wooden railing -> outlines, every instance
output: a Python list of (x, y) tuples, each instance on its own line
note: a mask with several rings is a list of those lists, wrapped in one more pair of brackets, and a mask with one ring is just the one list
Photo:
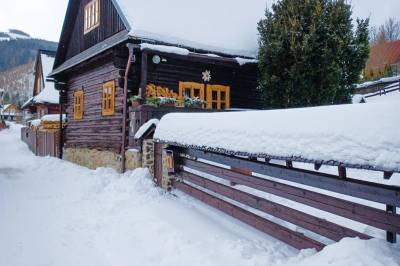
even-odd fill
[(21, 139), (27, 144), (29, 148), (35, 155), (40, 156), (46, 156), (59, 157), (59, 131), (43, 131), (25, 127), (21, 129)]
[[(314, 171), (294, 168), (292, 162), (286, 162), (286, 166), (271, 163), (267, 161), (263, 162), (256, 158), (246, 158), (206, 151), (198, 149), (170, 146), (163, 151), (164, 155), (160, 155), (162, 144), (157, 143), (155, 168), (160, 170), (155, 172), (155, 180), (161, 185), (167, 174), (172, 188), (179, 190), (192, 196), (249, 225), (298, 249), (311, 248), (321, 250), (325, 245), (316, 238), (307, 236), (257, 214), (259, 212), (275, 217), (334, 241), (338, 241), (346, 237), (357, 237), (368, 240), (371, 236), (307, 213), (301, 210), (287, 206), (260, 196), (260, 192), (266, 193), (302, 204), (386, 231), (388, 242), (396, 243), (396, 234), (400, 234), (400, 215), (396, 214), (396, 207), (400, 207), (400, 187), (385, 185), (346, 177), (346, 169), (342, 166), (338, 167), (338, 175), (332, 175)], [(336, 193), (386, 205), (386, 210), (379, 209), (344, 199), (339, 196), (332, 197), (329, 192)]]
[(397, 92), (397, 90), (400, 94), (400, 79), (399, 81), (389, 85), (381, 89), (377, 92), (368, 94), (364, 97), (367, 98), (368, 98), (372, 97), (385, 95), (389, 93)]

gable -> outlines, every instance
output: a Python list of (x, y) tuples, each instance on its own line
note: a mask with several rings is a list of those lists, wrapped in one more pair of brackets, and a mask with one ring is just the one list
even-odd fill
[(85, 51), (121, 31), (126, 29), (125, 25), (114, 5), (112, 0), (100, 0), (100, 25), (86, 34), (84, 32), (84, 14), (85, 6), (92, 0), (70, 0), (67, 11), (61, 36), (56, 58), (55, 67), (59, 66), (65, 61)]

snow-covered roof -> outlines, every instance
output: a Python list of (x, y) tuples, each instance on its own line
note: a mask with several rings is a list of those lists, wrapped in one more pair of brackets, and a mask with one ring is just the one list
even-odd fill
[[(141, 50), (145, 50), (145, 49), (153, 51), (157, 51), (163, 53), (175, 54), (180, 55), (186, 56), (191, 54), (194, 55), (200, 55), (204, 57), (208, 57), (210, 58), (217, 59), (221, 58), (221, 57), (215, 54), (210, 53), (206, 54), (199, 54), (191, 52), (188, 49), (180, 47), (168, 45), (161, 45), (145, 43), (141, 43), (140, 46)], [(258, 60), (239, 57), (238, 57), (231, 59), (237, 61), (235, 62), (241, 66), (248, 64), (251, 64), (258, 63)]]
[(34, 98), (35, 97), (33, 97), (29, 98), (22, 106), (21, 109), (23, 109), (27, 107), (27, 106), (31, 104)]
[[(49, 115), (46, 115), (41, 118), (41, 121), (54, 122), (58, 122), (60, 119), (60, 114), (53, 114)], [(66, 115), (64, 113), (63, 115), (63, 121), (67, 120), (66, 119)]]
[(229, 154), (292, 160), (294, 161), (319, 162), (326, 164), (337, 165), (341, 163), (349, 167), (400, 172), (400, 125), (399, 121), (400, 105), (396, 102), (333, 106), (282, 110), (212, 113), (169, 114), (163, 117), (157, 127), (154, 138), (164, 142), (173, 143), (183, 146), (190, 146), (206, 150), (223, 152)]
[(59, 102), (59, 92), (55, 89), (54, 84), (55, 83), (46, 81), (46, 77), (51, 73), (53, 66), (55, 58), (46, 54), (42, 53), (41, 54), (41, 60), (43, 73), (44, 83), (44, 88), (38, 95), (34, 97), (33, 102), (38, 103), (43, 103), (58, 104)]
[(212, 0), (204, 0), (200, 2), (192, 0), (183, 1), (181, 0), (150, 0), (146, 1), (132, 0), (115, 0), (130, 27), (129, 35), (133, 37), (164, 42), (169, 44), (187, 46), (192, 48), (218, 52), (235, 55), (243, 56), (256, 57), (258, 46), (258, 39), (257, 24), (264, 14), (267, 3), (263, 0), (252, 0), (240, 1), (220, 0), (216, 1)]
[(140, 127), (138, 131), (136, 133), (134, 137), (135, 140), (140, 139), (144, 136), (143, 135), (147, 133), (150, 128), (154, 126), (155, 128), (158, 125), (159, 121), (158, 119), (151, 119)]
[(41, 123), (41, 119), (35, 119), (33, 120), (32, 120), (29, 122), (31, 126), (39, 126)]

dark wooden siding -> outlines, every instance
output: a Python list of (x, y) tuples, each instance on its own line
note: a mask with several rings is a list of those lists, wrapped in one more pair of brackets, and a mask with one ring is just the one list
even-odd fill
[[(68, 80), (67, 113), (68, 121), (68, 125), (65, 132), (66, 141), (65, 142), (65, 147), (86, 148), (91, 148), (101, 150), (111, 150), (118, 153), (120, 152), (121, 142), (122, 138), (121, 134), (122, 130), (123, 88), (118, 86), (119, 70), (115, 67), (111, 56), (100, 62), (96, 61), (84, 68), (82, 66), (71, 75)], [(115, 79), (116, 85), (115, 114), (111, 116), (102, 116), (102, 83)], [(82, 120), (73, 120), (73, 96), (74, 90), (83, 89), (84, 93), (84, 115)]]
[(74, 23), (74, 27), (70, 37), (65, 60), (67, 60), (72, 57), (119, 32), (125, 29), (125, 27), (117, 11), (113, 5), (111, 0), (100, 0), (100, 25), (88, 33), (84, 35), (84, 8), (90, 0), (82, 0), (80, 4), (76, 19)]
[(153, 54), (149, 54), (148, 59), (148, 84), (152, 83), (158, 86), (167, 87), (175, 92), (179, 93), (179, 81), (190, 82), (194, 82), (203, 83), (202, 76), (202, 72), (210, 69), (212, 77), (210, 84), (226, 85), (231, 87), (231, 108), (243, 108), (258, 109), (262, 107), (261, 94), (257, 91), (258, 81), (258, 74), (257, 65), (252, 64), (241, 66), (230, 63), (218, 63), (208, 60), (199, 60), (197, 61), (193, 58), (172, 55), (162, 56), (166, 61), (156, 65), (152, 63), (152, 58)]

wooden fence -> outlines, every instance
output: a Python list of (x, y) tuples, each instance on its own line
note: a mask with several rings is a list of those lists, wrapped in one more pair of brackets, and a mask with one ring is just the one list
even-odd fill
[[(273, 164), (268, 161), (262, 162), (256, 158), (246, 158), (233, 156), (196, 149), (171, 146), (164, 150), (163, 160), (160, 155), (161, 143), (156, 143), (155, 179), (160, 185), (166, 174), (170, 177), (172, 188), (182, 191), (255, 228), (298, 249), (311, 248), (320, 250), (325, 246), (316, 238), (312, 238), (297, 231), (292, 230), (255, 213), (260, 212), (280, 219), (334, 241), (338, 241), (346, 237), (358, 237), (362, 239), (368, 239), (372, 237), (365, 234), (306, 213), (300, 210), (286, 206), (259, 196), (259, 191), (274, 195), (377, 228), (386, 231), (388, 242), (396, 243), (396, 234), (400, 234), (400, 215), (396, 214), (396, 207), (400, 207), (400, 187), (384, 185), (346, 177), (346, 168), (342, 166), (338, 167), (338, 175), (331, 175), (315, 171), (294, 168), (292, 162), (286, 162), (286, 166)], [(326, 194), (320, 190), (337, 193), (386, 205), (386, 210), (379, 209), (346, 200), (341, 197), (334, 197)], [(306, 185), (312, 189), (306, 189), (296, 185)], [(264, 175), (272, 178), (260, 178)], [(317, 193), (313, 188), (320, 189)], [(321, 166), (316, 164), (317, 169)]]
[(369, 98), (379, 96), (385, 95), (390, 93), (399, 92), (400, 94), (400, 79), (398, 82), (391, 84), (385, 87), (374, 93), (372, 93), (365, 95), (365, 98)]
[(40, 156), (46, 156), (59, 157), (59, 131), (44, 131), (33, 129), (27, 127), (21, 128), (21, 139), (27, 144), (29, 148), (35, 155)]

